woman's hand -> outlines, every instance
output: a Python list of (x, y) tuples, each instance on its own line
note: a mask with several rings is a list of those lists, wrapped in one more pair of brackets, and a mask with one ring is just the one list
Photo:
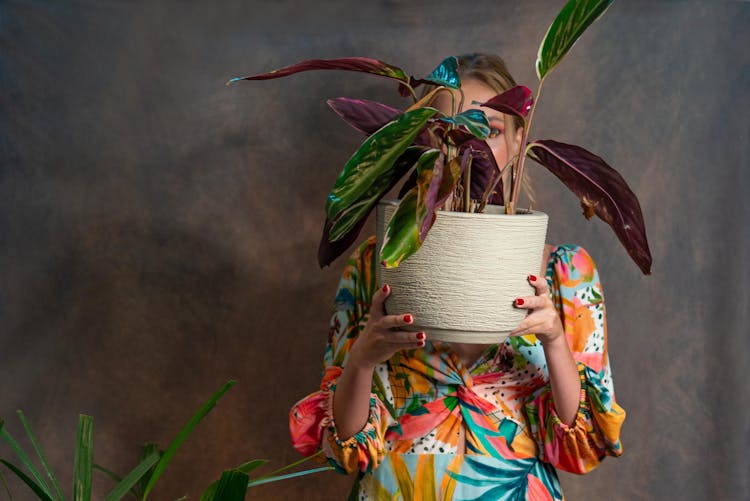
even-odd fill
[(549, 288), (545, 279), (530, 275), (526, 278), (535, 289), (535, 296), (526, 296), (517, 298), (514, 304), (516, 307), (530, 310), (527, 316), (509, 336), (519, 336), (532, 333), (545, 345), (559, 338), (564, 339), (564, 329), (558, 312), (549, 295)]
[(387, 284), (373, 295), (369, 319), (363, 331), (351, 348), (348, 363), (362, 369), (372, 369), (376, 365), (388, 359), (399, 350), (422, 348), (425, 344), (426, 334), (422, 332), (413, 332), (401, 330), (402, 326), (415, 322), (412, 314), (396, 315), (386, 315), (384, 307), (385, 299), (390, 295), (391, 289)]
[(561, 421), (571, 427), (575, 421), (578, 412), (581, 388), (581, 384), (576, 363), (566, 339), (560, 316), (549, 295), (549, 290), (546, 280), (529, 274), (528, 280), (535, 289), (536, 296), (521, 297), (516, 299), (515, 307), (529, 309), (529, 314), (510, 335), (515, 336), (533, 333), (542, 344), (547, 364), (548, 375), (553, 397), (554, 406)]

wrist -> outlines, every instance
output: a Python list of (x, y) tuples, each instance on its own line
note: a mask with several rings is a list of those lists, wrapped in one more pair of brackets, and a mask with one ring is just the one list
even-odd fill
[(567, 341), (564, 332), (560, 330), (554, 333), (542, 335), (536, 335), (545, 349), (550, 348), (559, 347), (563, 345), (567, 345)]
[(356, 372), (362, 374), (370, 373), (374, 372), (375, 365), (367, 361), (362, 360), (358, 357), (356, 352), (352, 351), (346, 364), (344, 368), (346, 371), (347, 369), (351, 372)]

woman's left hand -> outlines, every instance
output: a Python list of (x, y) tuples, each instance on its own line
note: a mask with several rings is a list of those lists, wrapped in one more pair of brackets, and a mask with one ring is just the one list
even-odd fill
[(510, 334), (510, 336), (520, 336), (532, 333), (544, 344), (564, 336), (564, 329), (558, 312), (549, 295), (549, 288), (545, 278), (539, 278), (530, 274), (527, 278), (535, 290), (535, 296), (525, 296), (517, 298), (513, 306), (529, 310), (529, 314)]

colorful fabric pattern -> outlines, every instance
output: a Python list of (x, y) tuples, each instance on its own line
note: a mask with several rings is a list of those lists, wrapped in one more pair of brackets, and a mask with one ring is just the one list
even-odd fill
[(333, 418), (333, 396), (349, 352), (368, 319), (370, 303), (376, 287), (375, 238), (370, 238), (350, 257), (340, 283), (324, 359), (325, 373), (319, 390), (298, 402), (289, 413), (293, 446), (306, 456), (321, 450), (342, 473), (359, 472), (350, 499), (367, 500), (563, 500), (555, 468), (575, 473), (585, 473), (597, 466), (606, 455), (619, 456), (622, 450), (618, 434), (626, 413), (615, 401), (607, 351), (606, 322), (603, 294), (594, 263), (583, 247), (560, 245), (552, 252), (546, 271), (551, 296), (562, 317), (565, 334), (576, 360), (581, 380), (581, 399), (575, 422), (570, 427), (561, 422), (554, 409), (543, 348), (534, 335), (510, 338), (500, 345), (490, 345), (471, 367), (464, 366), (447, 343), (427, 342), (425, 348), (400, 352), (375, 369), (369, 419), (364, 429), (344, 441), (339, 438)]

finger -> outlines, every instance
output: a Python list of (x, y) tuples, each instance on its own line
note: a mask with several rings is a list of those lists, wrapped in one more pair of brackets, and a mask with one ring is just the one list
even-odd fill
[(537, 277), (534, 275), (528, 275), (527, 279), (531, 285), (535, 288), (535, 294), (538, 296), (549, 293), (549, 287), (547, 282), (544, 277)]
[(399, 349), (403, 349), (411, 347), (419, 347), (424, 346), (426, 339), (426, 332), (396, 331), (391, 331), (386, 336), (388, 343), (392, 346)]
[(372, 301), (370, 312), (370, 316), (376, 320), (377, 320), (385, 315), (385, 310), (384, 303), (387, 297), (390, 295), (391, 289), (389, 285), (385, 284), (382, 288), (378, 289), (373, 296)]
[(397, 329), (414, 323), (414, 316), (409, 313), (402, 315), (386, 315), (379, 319), (379, 327), (385, 329)]
[(516, 299), (513, 303), (515, 307), (525, 309), (532, 310), (539, 309), (547, 307), (551, 304), (549, 297), (545, 296), (523, 296)]
[(512, 337), (521, 336), (536, 332), (541, 330), (540, 328), (544, 322), (528, 322), (524, 321), (515, 329), (508, 334)]
[(509, 335), (514, 336), (523, 335), (531, 333), (538, 334), (550, 333), (554, 332), (557, 328), (561, 328), (561, 321), (557, 311), (553, 308), (549, 308), (542, 310), (538, 310), (528, 316), (523, 320), (519, 324)]

